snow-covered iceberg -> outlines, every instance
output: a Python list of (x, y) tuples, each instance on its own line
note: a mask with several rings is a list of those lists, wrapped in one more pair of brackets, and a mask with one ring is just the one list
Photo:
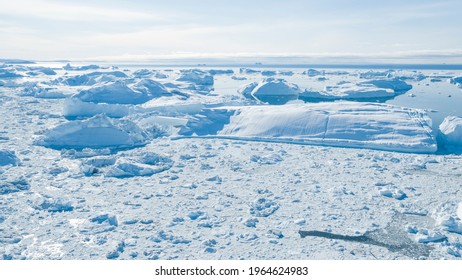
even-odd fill
[(326, 86), (324, 91), (314, 91), (307, 89), (303, 92), (300, 93), (300, 99), (308, 102), (312, 101), (329, 100), (345, 100), (368, 101), (384, 100), (392, 98), (396, 96), (395, 91), (387, 88), (380, 88), (374, 85), (370, 84), (360, 84), (346, 83), (342, 83), (334, 86)]
[(299, 87), (297, 85), (288, 83), (287, 81), (283, 79), (267, 78), (257, 83), (256, 82), (246, 85), (239, 90), (240, 94), (247, 98), (259, 100), (271, 104), (284, 104), (291, 100), (298, 99), (300, 91)]
[(379, 88), (390, 89), (396, 92), (404, 92), (409, 90), (412, 89), (412, 85), (410, 85), (403, 81), (398, 79), (385, 79), (381, 80), (371, 80), (359, 83), (362, 85), (373, 85)]
[(178, 134), (188, 136), (215, 137), (259, 141), (282, 142), (347, 147), (365, 148), (394, 151), (424, 153), (434, 153), (437, 149), (436, 141), (431, 133), (430, 119), (425, 112), (420, 110), (376, 103), (338, 102), (339, 103), (294, 104), (275, 106), (224, 107), (203, 111), (187, 124)]
[(58, 83), (69, 86), (91, 86), (102, 83), (107, 82), (115, 81), (129, 77), (126, 74), (120, 71), (112, 71), (108, 72), (92, 72), (87, 74), (72, 76), (66, 76), (58, 79), (53, 82)]
[(152, 88), (150, 88), (151, 84), (143, 85), (143, 92), (134, 90), (125, 84), (125, 82), (119, 81), (118, 82), (110, 83), (94, 87), (87, 90), (83, 90), (73, 96), (73, 97), (85, 102), (99, 103), (120, 104), (140, 104), (144, 103), (148, 101), (154, 97), (151, 93)]
[(447, 150), (450, 151), (462, 151), (462, 118), (454, 116), (448, 116), (442, 122), (439, 127), (440, 132), (438, 136), (439, 144)]
[(38, 145), (56, 149), (108, 148), (131, 148), (145, 145), (148, 140), (147, 134), (133, 122), (127, 120), (111, 119), (104, 115), (98, 115), (89, 119), (81, 121), (73, 121), (57, 126), (35, 142)]
[(214, 80), (213, 75), (208, 72), (196, 69), (189, 69), (185, 70), (180, 70), (180, 75), (177, 79), (177, 81), (181, 81), (193, 83), (198, 85), (209, 86), (213, 85), (214, 84)]

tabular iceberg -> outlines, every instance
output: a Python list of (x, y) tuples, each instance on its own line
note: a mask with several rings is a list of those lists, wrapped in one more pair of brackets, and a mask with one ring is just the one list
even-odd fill
[(405, 152), (426, 153), (434, 153), (437, 149), (436, 141), (431, 134), (430, 120), (424, 111), (383, 104), (372, 103), (338, 102), (340, 103), (298, 104), (293, 104), (278, 106), (223, 107), (211, 110), (203, 110), (196, 120), (191, 120), (184, 129), (180, 131), (180, 135), (214, 137), (260, 141), (281, 142), (347, 147), (365, 148)]

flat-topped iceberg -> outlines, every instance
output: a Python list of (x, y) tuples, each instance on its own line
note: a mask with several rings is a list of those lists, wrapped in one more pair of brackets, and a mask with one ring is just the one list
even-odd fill
[(374, 85), (370, 84), (360, 84), (346, 83), (342, 83), (334, 86), (326, 86), (324, 91), (314, 91), (307, 89), (303, 92), (300, 93), (300, 99), (307, 101), (330, 100), (345, 100), (368, 101), (383, 100), (392, 98), (396, 95), (395, 91), (387, 88), (380, 88)]
[(115, 149), (130, 148), (146, 145), (147, 141), (147, 134), (133, 122), (127, 120), (111, 119), (104, 115), (98, 115), (89, 119), (80, 121), (72, 121), (58, 126), (51, 130), (44, 136), (36, 141), (35, 144), (55, 149), (72, 149), (95, 148), (111, 148)]
[(403, 81), (398, 79), (384, 79), (382, 80), (372, 80), (366, 81), (359, 83), (362, 85), (373, 85), (379, 88), (391, 89), (392, 90), (396, 92), (404, 92), (409, 90), (412, 89), (412, 85), (410, 85)]
[(404, 152), (433, 153), (437, 150), (436, 142), (431, 133), (430, 119), (424, 111), (420, 110), (376, 103), (342, 102), (335, 103), (295, 104), (275, 106), (222, 107), (203, 111), (192, 120), (180, 131), (179, 135), (190, 136), (219, 137), (224, 138), (248, 140), (322, 145), (342, 147), (368, 148), (372, 149)]
[(454, 116), (447, 116), (444, 120), (439, 127), (440, 132), (438, 136), (439, 144), (447, 150), (450, 151), (455, 150), (462, 151), (462, 118)]
[(267, 78), (257, 83), (257, 82), (246, 85), (239, 90), (240, 94), (247, 98), (259, 100), (271, 104), (284, 104), (291, 100), (298, 99), (300, 91), (299, 87), (297, 85), (288, 83), (286, 80), (282, 79), (271, 78)]

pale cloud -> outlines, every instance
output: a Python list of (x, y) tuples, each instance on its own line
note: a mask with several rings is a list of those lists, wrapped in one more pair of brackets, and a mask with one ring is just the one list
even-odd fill
[(0, 0), (0, 14), (19, 17), (37, 18), (60, 21), (79, 21), (83, 22), (90, 21), (121, 22), (127, 22), (145, 20), (159, 20), (163, 19), (163, 16), (157, 14), (147, 13), (139, 11), (133, 11), (125, 9), (120, 9), (103, 6), (78, 4), (77, 1), (73, 2), (42, 0), (17, 0), (11, 1)]

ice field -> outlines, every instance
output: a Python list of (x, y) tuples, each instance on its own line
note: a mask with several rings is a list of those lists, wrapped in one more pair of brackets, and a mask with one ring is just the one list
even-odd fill
[(26, 64), (5, 62), (0, 67), (0, 258), (7, 259), (461, 259), (462, 248), (462, 70), (293, 68), (256, 66), (230, 67), (194, 67), (134, 65), (44, 63)]

